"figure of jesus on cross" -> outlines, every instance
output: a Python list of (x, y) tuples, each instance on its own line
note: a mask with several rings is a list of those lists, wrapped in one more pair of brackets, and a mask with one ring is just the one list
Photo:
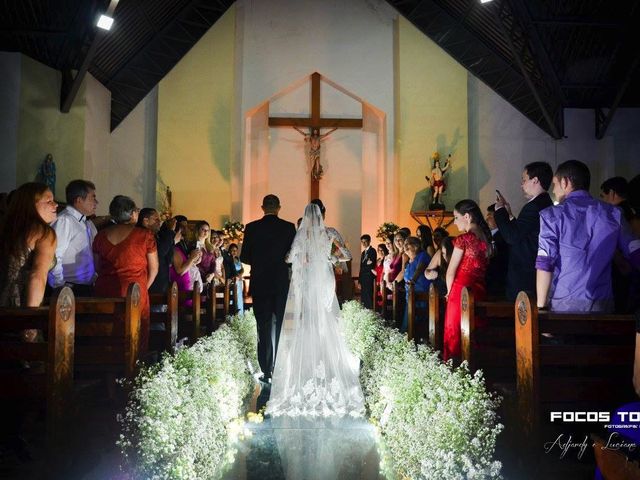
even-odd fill
[(320, 156), (321, 142), (337, 129), (337, 126), (324, 134), (320, 135), (320, 132), (318, 128), (310, 127), (310, 133), (306, 133), (298, 127), (294, 126), (294, 129), (304, 136), (304, 141), (309, 145), (309, 158), (311, 166), (311, 172), (313, 180), (320, 180), (324, 173), (323, 168), (320, 162)]
[[(323, 175), (323, 168), (320, 162), (321, 142), (337, 129), (363, 129), (363, 118), (328, 118), (320, 116), (320, 95), (321, 75), (315, 71), (311, 76), (311, 88), (310, 117), (268, 117), (268, 127), (291, 127), (304, 136), (305, 142), (309, 148), (309, 159), (311, 167), (310, 178), (310, 200), (320, 197), (320, 180)], [(330, 129), (327, 133), (321, 134), (321, 129)], [(308, 129), (308, 134), (304, 129)]]

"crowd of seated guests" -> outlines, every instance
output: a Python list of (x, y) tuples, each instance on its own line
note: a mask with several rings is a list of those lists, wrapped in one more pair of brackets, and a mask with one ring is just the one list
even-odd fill
[[(188, 219), (180, 214), (163, 222), (155, 208), (139, 208), (131, 198), (123, 195), (116, 195), (110, 203), (107, 220), (95, 219), (98, 202), (95, 185), (90, 181), (79, 179), (70, 182), (65, 188), (66, 206), (60, 211), (53, 193), (42, 183), (26, 183), (10, 193), (0, 195), (0, 306), (39, 306), (54, 289), (69, 286), (76, 296), (125, 296), (129, 284), (136, 281), (141, 287), (141, 352), (145, 351), (148, 342), (149, 312), (148, 292), (165, 293), (171, 281), (177, 281), (180, 290), (191, 291), (197, 281), (201, 289), (209, 283), (224, 285), (228, 279), (235, 284), (239, 298), (237, 307), (242, 308), (243, 272), (237, 245), (225, 245), (222, 232), (212, 230), (206, 221), (197, 222), (194, 241), (188, 241)], [(25, 331), (25, 340), (35, 340), (37, 332)]]

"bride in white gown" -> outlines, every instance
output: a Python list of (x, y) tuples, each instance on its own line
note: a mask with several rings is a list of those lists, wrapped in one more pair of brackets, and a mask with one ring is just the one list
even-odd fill
[(305, 209), (304, 217), (292, 245), (287, 261), (293, 265), (289, 293), (273, 376), (270, 399), (265, 413), (274, 416), (320, 416), (324, 417), (350, 415), (355, 417), (364, 415), (364, 402), (359, 380), (359, 360), (349, 352), (341, 332), (341, 316), (335, 289), (335, 279), (331, 260), (347, 260), (351, 258), (339, 235), (335, 230), (326, 228), (319, 207), (310, 203)]

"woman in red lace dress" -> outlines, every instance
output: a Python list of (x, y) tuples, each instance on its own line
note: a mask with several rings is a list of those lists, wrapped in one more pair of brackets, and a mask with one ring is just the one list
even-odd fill
[(485, 274), (492, 253), (491, 232), (477, 204), (469, 199), (458, 202), (454, 209), (454, 222), (458, 229), (463, 233), (453, 240), (454, 248), (446, 274), (447, 289), (448, 293), (445, 319), (443, 359), (447, 360), (453, 358), (458, 361), (461, 354), (461, 311), (460, 304), (462, 287), (471, 287), (476, 301), (481, 301), (486, 297)]

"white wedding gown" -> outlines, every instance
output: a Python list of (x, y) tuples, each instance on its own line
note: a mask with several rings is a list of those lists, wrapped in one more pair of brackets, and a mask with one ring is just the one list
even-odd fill
[(287, 259), (292, 265), (292, 275), (283, 325), (273, 374), (270, 399), (265, 413), (274, 416), (320, 416), (325, 417), (350, 415), (355, 417), (364, 415), (364, 400), (359, 381), (359, 359), (350, 353), (340, 329), (341, 317), (335, 290), (335, 279), (331, 260), (350, 260), (350, 255), (336, 230), (326, 228), (319, 207), (309, 203)]

